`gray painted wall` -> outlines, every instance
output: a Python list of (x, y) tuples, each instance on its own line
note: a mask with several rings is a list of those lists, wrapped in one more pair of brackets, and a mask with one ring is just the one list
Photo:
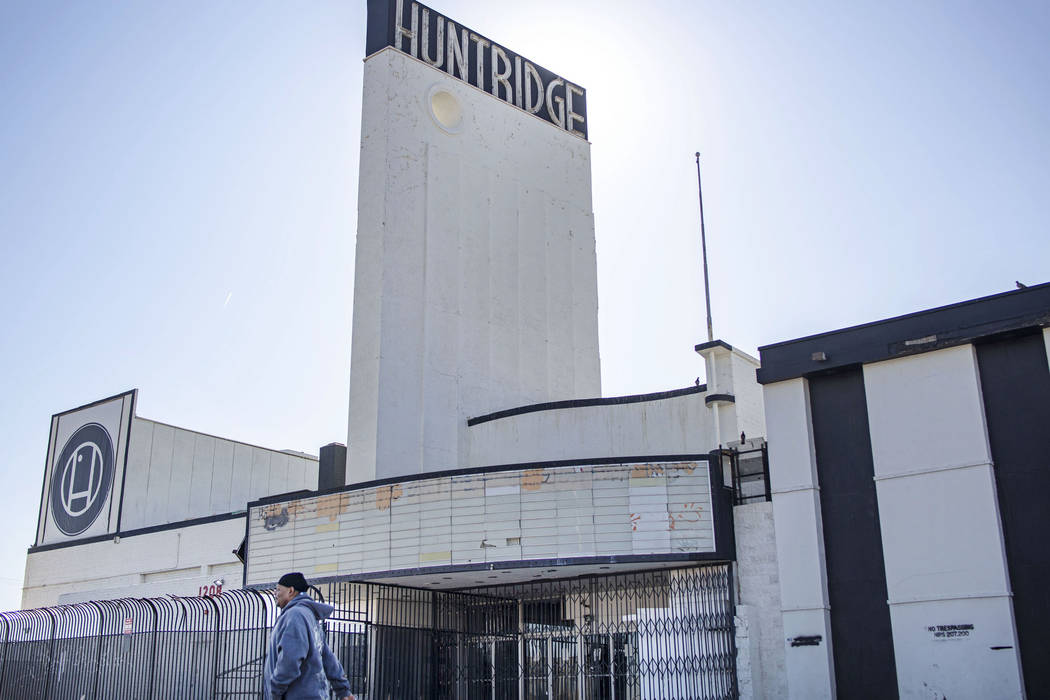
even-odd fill
[(272, 450), (184, 429), (137, 417), (133, 421), (128, 459), (122, 530), (129, 530), (245, 510), (249, 501), (271, 495), (302, 489), (315, 489), (317, 485), (317, 458)]

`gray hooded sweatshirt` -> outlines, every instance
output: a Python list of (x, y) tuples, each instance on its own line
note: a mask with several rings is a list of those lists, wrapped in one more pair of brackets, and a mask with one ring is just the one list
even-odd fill
[(350, 686), (340, 664), (326, 643), (321, 621), (330, 616), (334, 607), (314, 600), (303, 592), (286, 604), (276, 622), (271, 637), (266, 659), (264, 678), (264, 697), (268, 700), (328, 700), (331, 688), (340, 699), (350, 694)]

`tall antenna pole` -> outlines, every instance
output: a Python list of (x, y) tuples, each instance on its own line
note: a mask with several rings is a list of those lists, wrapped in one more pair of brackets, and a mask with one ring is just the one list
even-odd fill
[(707, 316), (707, 333), (709, 342), (714, 340), (711, 309), (706, 242), (706, 237), (704, 223), (702, 192), (700, 169), (700, 152), (695, 153), (696, 161), (698, 185), (700, 216), (700, 226), (702, 246), (702, 253), (704, 277), (704, 285)]

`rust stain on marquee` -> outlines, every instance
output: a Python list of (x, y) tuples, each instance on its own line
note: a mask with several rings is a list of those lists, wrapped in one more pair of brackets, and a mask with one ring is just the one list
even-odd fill
[(632, 479), (641, 479), (662, 476), (665, 474), (665, 468), (661, 466), (657, 466), (646, 464), (636, 465), (632, 467), (630, 477)]
[(388, 510), (391, 506), (392, 502), (400, 498), (403, 494), (403, 490), (401, 484), (393, 484), (395, 485), (379, 487), (376, 490), (376, 508), (379, 510)]
[(543, 469), (531, 469), (523, 471), (520, 477), (520, 485), (523, 490), (532, 491), (536, 491), (540, 489), (543, 484), (549, 481), (550, 475)]
[(699, 523), (701, 520), (701, 513), (703, 509), (700, 503), (684, 503), (683, 510), (668, 514), (668, 530), (672, 531), (676, 529), (678, 523)]
[(317, 502), (316, 510), (318, 516), (323, 517), (327, 516), (330, 522), (334, 522), (339, 515), (346, 512), (349, 500), (347, 494), (332, 494), (326, 496), (318, 497)]

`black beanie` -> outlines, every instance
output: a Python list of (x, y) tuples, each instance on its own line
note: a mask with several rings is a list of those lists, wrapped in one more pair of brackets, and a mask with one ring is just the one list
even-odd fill
[(287, 587), (293, 588), (301, 592), (305, 592), (309, 587), (307, 581), (301, 572), (292, 572), (284, 575), (279, 579), (278, 584)]

